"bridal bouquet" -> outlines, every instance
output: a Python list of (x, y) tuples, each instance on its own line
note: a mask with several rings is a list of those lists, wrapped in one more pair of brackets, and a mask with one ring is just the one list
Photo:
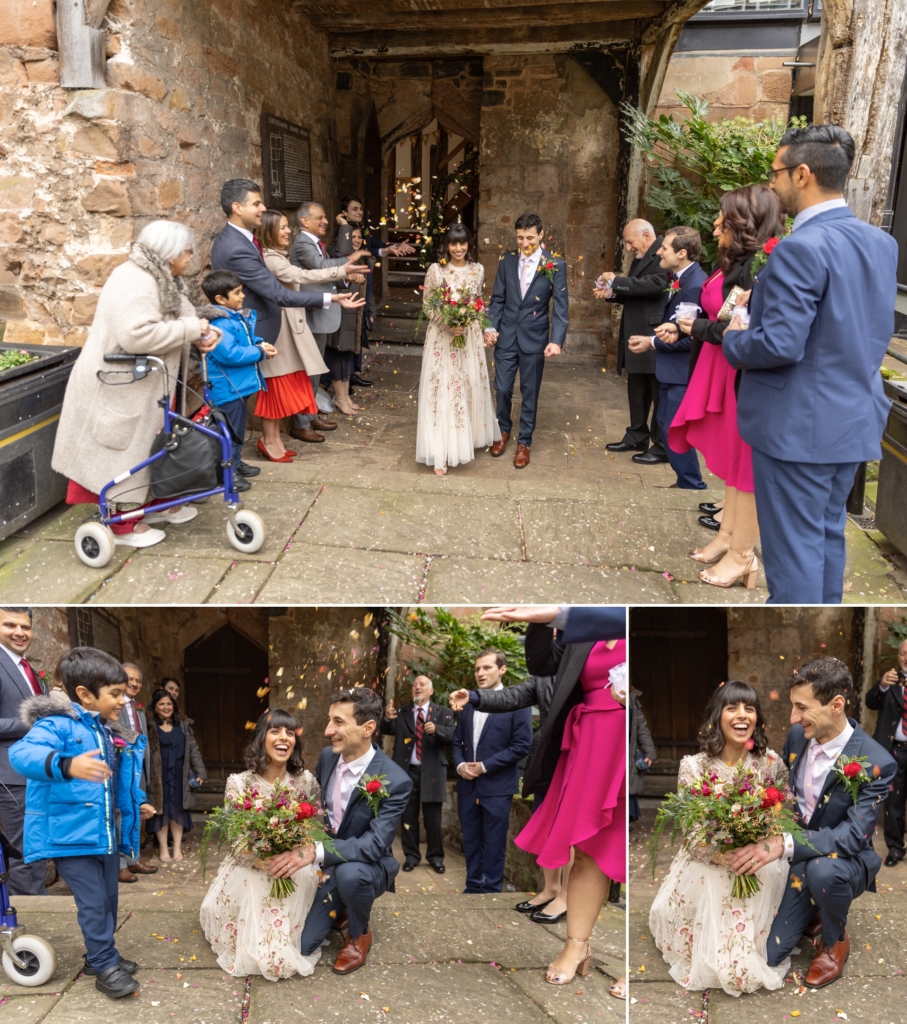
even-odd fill
[[(301, 797), (293, 787), (276, 782), (270, 794), (264, 795), (252, 784), (234, 799), (228, 799), (223, 806), (215, 809), (207, 817), (200, 852), (200, 860), (204, 879), (208, 847), (216, 834), (218, 842), (218, 852), (225, 841), (236, 852), (255, 854), (260, 860), (320, 841), (327, 849), (334, 851), (333, 843), (321, 820), (317, 817), (320, 808)], [(272, 898), (285, 898), (297, 889), (291, 878), (275, 878), (272, 883), (270, 894)]]
[(423, 312), (455, 332), (451, 344), (452, 349), (465, 347), (465, 330), (475, 323), (483, 331), (493, 325), (487, 315), (484, 301), (481, 297), (467, 290), (462, 291), (458, 297), (454, 297), (451, 286), (446, 284), (431, 290), (425, 298)]
[[(650, 858), (654, 872), (660, 836), (669, 827), (672, 846), (679, 832), (686, 848), (712, 847), (715, 853), (724, 853), (784, 833), (790, 833), (799, 843), (806, 843), (806, 832), (799, 823), (790, 793), (777, 788), (774, 778), (762, 776), (755, 770), (740, 763), (732, 780), (722, 781), (714, 771), (683, 782), (676, 793), (670, 794), (658, 809), (655, 827), (650, 844)], [(744, 899), (760, 891), (761, 887), (756, 875), (741, 875), (734, 878), (731, 896)]]

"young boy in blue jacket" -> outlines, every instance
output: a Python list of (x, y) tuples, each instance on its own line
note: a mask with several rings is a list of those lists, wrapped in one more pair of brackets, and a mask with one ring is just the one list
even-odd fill
[[(96, 988), (114, 999), (129, 995), (140, 987), (133, 975), (139, 965), (121, 957), (114, 943), (118, 904), (119, 852), (134, 860), (139, 856), (140, 820), (157, 812), (146, 801), (140, 785), (146, 738), (117, 722), (125, 702), (127, 674), (114, 657), (94, 648), (80, 647), (66, 652), (56, 668), (66, 690), (28, 698), (20, 706), (20, 717), (31, 730), (8, 749), (11, 766), (27, 780), (23, 845), (25, 863), (52, 858), (75, 899), (78, 921), (86, 947), (84, 974), (96, 976)], [(121, 814), (121, 839), (117, 850), (115, 811)]]
[[(202, 281), (202, 291), (213, 305), (201, 313), (224, 334), (219, 343), (207, 356), (212, 401), (226, 416), (237, 438), (244, 439), (246, 421), (246, 398), (267, 388), (258, 366), (261, 361), (276, 355), (277, 348), (255, 336), (256, 310), (243, 309), (244, 293), (241, 279), (234, 272), (227, 270), (214, 270)], [(242, 440), (232, 448), (237, 490), (245, 491), (251, 487), (247, 478), (258, 474), (260, 470), (241, 461)]]

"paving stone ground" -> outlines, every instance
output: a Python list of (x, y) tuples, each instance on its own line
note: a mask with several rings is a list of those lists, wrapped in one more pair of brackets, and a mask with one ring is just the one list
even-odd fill
[[(763, 991), (734, 998), (720, 991), (686, 992), (674, 982), (648, 928), (649, 910), (674, 853), (666, 842), (659, 849), (654, 881), (651, 870), (648, 845), (655, 811), (647, 808), (630, 833), (629, 937), (628, 950), (630, 965), (630, 1024), (757, 1024), (795, 1024), (839, 1024), (844, 1021), (872, 1024), (903, 1024), (907, 997), (907, 866), (881, 867), (877, 882), (878, 893), (865, 893), (852, 906), (848, 926), (852, 951), (841, 978), (827, 987), (797, 995), (790, 973), (781, 989), (774, 992)], [(800, 954), (792, 958), (792, 970), (805, 975), (813, 954), (811, 945), (803, 941)], [(884, 857), (887, 851), (880, 836), (876, 834), (875, 849)]]
[(271, 983), (260, 977), (232, 978), (220, 970), (198, 924), (198, 909), (208, 885), (202, 881), (196, 853), (200, 832), (198, 828), (186, 836), (187, 859), (120, 888), (118, 949), (141, 964), (138, 994), (116, 1003), (96, 991), (93, 980), (80, 975), (82, 946), (71, 893), (59, 882), (47, 897), (19, 897), (15, 901), (23, 925), (52, 942), (58, 955), (57, 975), (46, 986), (30, 990), (16, 986), (0, 971), (0, 1024), (113, 1024), (235, 1024), (247, 1020), (249, 1024), (360, 1024), (371, 1021), (386, 1024), (551, 1024), (623, 1024), (626, 1004), (608, 995), (608, 987), (624, 970), (626, 913), (611, 905), (602, 910), (593, 935), (593, 969), (588, 976), (562, 988), (546, 984), (541, 971), (560, 951), (566, 926), (538, 926), (512, 908), (526, 894), (462, 895), (466, 868), (461, 854), (448, 850), (445, 875), (439, 876), (424, 864), (398, 878), (398, 892), (380, 898), (373, 913), (374, 942), (365, 966), (347, 978), (332, 974), (331, 966), (341, 943), (333, 936), (312, 976)]
[[(167, 541), (143, 552), (120, 547), (105, 569), (90, 569), (77, 560), (72, 541), (76, 527), (92, 512), (91, 506), (60, 506), (0, 545), (0, 599), (17, 602), (94, 603), (419, 603), (571, 602), (634, 603), (763, 602), (767, 596), (762, 575), (756, 591), (724, 590), (701, 584), (688, 551), (711, 537), (697, 522), (698, 502), (721, 498), (722, 484), (705, 471), (708, 491), (672, 490), (673, 475), (668, 466), (642, 467), (604, 450), (606, 442), (620, 439), (626, 426), (626, 378), (602, 371), (601, 361), (550, 361), (546, 366), (530, 467), (515, 470), (511, 450), (498, 460), (482, 449), (475, 460), (441, 478), (413, 461), (420, 354), (380, 351), (367, 365), (376, 386), (356, 392), (362, 411), (352, 420), (338, 414), (339, 427), (323, 445), (296, 443), (300, 456), (290, 465), (259, 462), (253, 439), (246, 447), (246, 460), (263, 468), (245, 502), (265, 519), (269, 537), (259, 553), (241, 554), (228, 545), (222, 503), (210, 498), (190, 525), (167, 527)], [(846, 600), (857, 603), (896, 602), (907, 588), (907, 561), (889, 547), (884, 537), (849, 522)]]

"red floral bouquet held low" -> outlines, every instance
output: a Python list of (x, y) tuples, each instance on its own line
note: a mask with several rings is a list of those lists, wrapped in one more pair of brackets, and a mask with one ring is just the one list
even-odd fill
[[(255, 853), (260, 860), (319, 842), (327, 849), (336, 852), (329, 834), (319, 816), (320, 810), (316, 805), (302, 798), (293, 787), (277, 782), (268, 796), (250, 784), (236, 799), (228, 799), (223, 806), (211, 811), (207, 817), (200, 852), (200, 861), (204, 879), (208, 847), (216, 834), (218, 851), (225, 842), (237, 853)], [(273, 879), (270, 894), (272, 898), (284, 898), (296, 890), (295, 883), (289, 877)]]
[(417, 327), (417, 333), (420, 328), (423, 315), (427, 314), (430, 319), (443, 326), (454, 331), (451, 348), (465, 348), (465, 330), (474, 324), (482, 331), (492, 326), (483, 298), (465, 289), (456, 297), (450, 285), (445, 284), (428, 292), (425, 299)]
[[(791, 794), (777, 786), (774, 778), (761, 776), (756, 770), (741, 763), (731, 781), (721, 781), (716, 773), (704, 774), (680, 786), (677, 792), (670, 794), (658, 809), (655, 827), (650, 844), (650, 857), (654, 873), (660, 837), (669, 826), (672, 846), (679, 833), (686, 848), (713, 847), (715, 854), (724, 853), (787, 832), (799, 842), (808, 845), (805, 829), (800, 825)], [(760, 891), (761, 887), (756, 875), (735, 876), (731, 892), (732, 897), (744, 899)]]

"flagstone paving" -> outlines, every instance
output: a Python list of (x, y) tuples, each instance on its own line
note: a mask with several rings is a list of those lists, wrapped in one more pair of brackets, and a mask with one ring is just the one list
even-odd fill
[[(547, 363), (530, 466), (519, 472), (512, 466), (512, 446), (500, 460), (481, 450), (474, 461), (440, 478), (413, 460), (420, 360), (416, 354), (380, 351), (367, 366), (376, 386), (356, 391), (362, 410), (353, 420), (338, 414), (340, 425), (321, 446), (298, 443), (299, 457), (290, 465), (259, 462), (252, 442), (246, 446), (246, 460), (262, 468), (245, 503), (263, 517), (269, 534), (263, 548), (254, 554), (236, 552), (228, 543), (222, 502), (209, 498), (191, 524), (167, 527), (167, 541), (143, 552), (121, 547), (104, 569), (89, 569), (78, 560), (71, 540), (77, 527), (92, 511), (92, 506), (59, 507), (0, 545), (0, 599), (12, 602), (185, 604), (198, 603), (475, 603), (557, 601), (616, 603), (762, 603), (767, 596), (762, 575), (755, 591), (701, 585), (688, 551), (711, 537), (696, 521), (699, 501), (720, 499), (723, 485), (704, 471), (709, 489), (699, 492), (670, 489), (673, 475), (668, 466), (639, 467), (628, 456), (607, 453), (605, 443), (620, 438), (626, 425), (626, 378), (602, 372), (601, 360)], [(907, 589), (907, 559), (892, 550), (883, 536), (849, 523), (845, 600), (861, 603), (896, 602)]]
[(351, 1024), (376, 1020), (390, 1024), (460, 1024), (551, 1024), (622, 1024), (626, 1005), (609, 996), (607, 988), (624, 970), (625, 912), (611, 905), (603, 908), (593, 934), (593, 969), (589, 976), (564, 987), (549, 986), (541, 972), (561, 948), (566, 926), (538, 926), (512, 908), (524, 894), (460, 895), (466, 877), (463, 856), (447, 850), (445, 875), (439, 876), (424, 865), (399, 878), (398, 893), (385, 895), (376, 903), (372, 920), (375, 938), (365, 967), (344, 978), (330, 971), (340, 940), (333, 934), (312, 977), (270, 982), (260, 977), (234, 978), (220, 970), (199, 926), (198, 909), (208, 885), (201, 879), (197, 856), (199, 829), (186, 837), (187, 859), (121, 888), (117, 947), (142, 965), (137, 975), (142, 989), (135, 995), (115, 1004), (96, 990), (93, 980), (80, 975), (82, 947), (71, 894), (58, 882), (49, 896), (16, 898), (21, 923), (53, 943), (58, 957), (58, 971), (49, 984), (37, 989), (18, 988), (0, 972), (0, 1024), (70, 1024), (127, 1020), (134, 1024), (276, 1024)]

